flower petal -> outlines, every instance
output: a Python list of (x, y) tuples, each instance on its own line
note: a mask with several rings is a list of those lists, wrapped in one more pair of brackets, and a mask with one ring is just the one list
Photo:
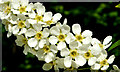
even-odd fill
[(45, 8), (42, 4), (41, 7), (40, 5), (38, 9), (37, 7), (37, 12), (39, 16), (42, 16), (45, 12)]
[(47, 21), (51, 20), (52, 16), (52, 12), (47, 12), (44, 14), (43, 21)]
[(16, 25), (12, 27), (13, 34), (18, 34), (19, 30), (19, 27)]
[(112, 54), (107, 61), (109, 64), (112, 64), (115, 58), (114, 54), (113, 56)]
[(45, 39), (41, 39), (39, 42), (39, 47), (42, 48), (44, 47), (44, 44), (46, 44), (46, 40)]
[(97, 59), (96, 57), (91, 57), (88, 61), (88, 65), (90, 66), (94, 65)]
[(50, 45), (50, 49), (53, 53), (57, 53), (58, 49), (57, 51), (57, 46), (55, 45)]
[(92, 45), (94, 46), (90, 48), (92, 49), (90, 49), (92, 54), (95, 55), (96, 55), (100, 54), (102, 50), (98, 44), (94, 44), (96, 45)]
[(78, 42), (76, 41), (72, 41), (74, 42), (70, 42), (69, 47), (72, 49), (74, 49), (78, 47)]
[(62, 49), (60, 53), (61, 53), (61, 56), (67, 56), (71, 53), (70, 52), (68, 48), (63, 48), (65, 49)]
[(79, 66), (76, 62), (72, 60), (72, 67), (76, 68), (80, 67)]
[(90, 67), (94, 70), (99, 70), (101, 66), (102, 65), (95, 63), (97, 64), (95, 64), (92, 66)]
[(61, 28), (62, 33), (66, 34), (70, 32), (70, 27), (67, 25), (63, 25)]
[(33, 3), (29, 3), (26, 8), (26, 11), (31, 11), (34, 6)]
[(72, 28), (72, 32), (75, 34), (78, 34), (78, 36), (81, 32), (81, 28), (80, 24), (73, 24)]
[(103, 49), (102, 50), (100, 54), (97, 59), (97, 61), (102, 61), (107, 58), (108, 54), (107, 56), (107, 51)]
[(81, 66), (85, 65), (86, 61), (86, 60), (83, 56), (79, 55), (80, 56), (75, 57), (75, 62), (80, 66)]
[(37, 23), (37, 21), (32, 19), (27, 19), (27, 20), (31, 25), (32, 23), (32, 25)]
[(56, 63), (59, 68), (64, 68), (65, 67), (64, 64), (64, 58), (57, 58)]
[(48, 63), (52, 61), (54, 56), (55, 55), (51, 52), (49, 52), (45, 57), (45, 62)]
[(65, 67), (69, 68), (70, 66), (71, 68), (72, 58), (69, 56), (68, 56), (64, 58), (64, 63)]
[(83, 44), (82, 46), (78, 47), (78, 51), (81, 55), (82, 54), (86, 53), (89, 49), (88, 49), (90, 45), (88, 44)]
[(7, 38), (8, 38), (13, 34), (9, 32), (8, 32), (7, 34)]
[(23, 52), (26, 56), (27, 55), (30, 49), (31, 48), (27, 45), (25, 45), (24, 48)]
[(66, 38), (65, 39), (65, 40), (67, 43), (68, 44), (73, 41), (75, 40), (75, 38), (72, 33), (68, 33)]
[(100, 44), (101, 42), (96, 38), (92, 38), (92, 42), (91, 43), (92, 45), (96, 44)]
[(86, 37), (86, 38), (82, 40), (83, 44), (87, 44), (91, 43), (92, 39), (91, 37)]
[(43, 70), (47, 71), (51, 69), (52, 69), (52, 64), (48, 63), (45, 63), (42, 67)]
[(112, 39), (112, 36), (108, 36), (104, 39), (103, 44), (104, 45), (105, 45), (109, 43)]
[(50, 32), (48, 28), (44, 28), (42, 34), (43, 34), (43, 38), (47, 38), (48, 37)]
[(19, 31), (18, 35), (24, 34), (27, 30), (26, 28), (22, 28), (20, 32)]
[(32, 25), (34, 29), (38, 32), (39, 32), (43, 29), (42, 28), (41, 24), (36, 24)]
[(57, 37), (53, 36), (50, 36), (49, 41), (51, 44), (55, 45), (58, 41)]
[(33, 29), (28, 29), (25, 34), (26, 37), (30, 37), (35, 35), (36, 33), (37, 32)]
[(37, 39), (33, 38), (32, 38), (28, 40), (28, 45), (31, 47), (35, 47), (36, 46), (38, 42)]
[(40, 60), (44, 60), (44, 50), (43, 49), (39, 49), (36, 54), (36, 55), (39, 61)]
[(86, 30), (82, 32), (82, 36), (85, 37), (91, 37), (93, 35), (92, 32), (93, 31), (87, 30)]
[(55, 35), (59, 35), (60, 34), (60, 30), (57, 26), (53, 26), (53, 28), (52, 26), (50, 30), (51, 34)]
[(68, 24), (67, 23), (67, 18), (65, 18), (63, 24), (64, 25)]
[(100, 69), (103, 70), (107, 70), (109, 66), (110, 65), (105, 65)]
[(56, 22), (61, 19), (62, 15), (60, 13), (56, 13), (53, 17), (53, 22)]
[(66, 43), (64, 42), (59, 42), (57, 46), (58, 51), (59, 50), (63, 50), (61, 49), (66, 48)]
[(24, 21), (26, 19), (25, 15), (21, 14), (17, 14), (17, 16), (20, 20)]
[(113, 43), (111, 41), (110, 43), (104, 46), (103, 48), (106, 49)]
[(24, 44), (22, 40), (24, 39), (24, 36), (22, 35), (17, 35), (17, 39), (15, 40), (16, 44), (17, 45), (22, 47)]

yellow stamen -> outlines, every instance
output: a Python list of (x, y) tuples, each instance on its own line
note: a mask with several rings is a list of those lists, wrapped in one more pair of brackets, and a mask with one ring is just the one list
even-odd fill
[(35, 20), (37, 20), (37, 22), (41, 21), (43, 17), (38, 15), (36, 15)]
[(7, 6), (4, 12), (6, 13), (10, 13), (11, 9), (9, 6)]
[(81, 34), (79, 35), (75, 35), (76, 39), (76, 40), (81, 42), (84, 38), (84, 36), (83, 38)]
[(99, 45), (102, 49), (104, 46), (104, 45), (100, 43)]
[(19, 20), (18, 25), (20, 28), (24, 28), (25, 26), (25, 22), (24, 21), (20, 21)]
[(70, 51), (70, 55), (73, 59), (74, 58), (78, 55), (77, 50), (72, 50)]
[(86, 59), (90, 59), (88, 58), (92, 57), (92, 55), (90, 51), (89, 51), (85, 53), (84, 56)]
[(50, 25), (50, 24), (54, 22), (51, 20), (45, 22)]
[(65, 39), (65, 35), (63, 34), (61, 34), (57, 36), (58, 40), (60, 41), (64, 41)]
[(35, 36), (35, 38), (39, 40), (40, 39), (41, 39), (43, 35), (42, 32), (37, 32)]
[(26, 11), (26, 7), (20, 7), (19, 9), (20, 13), (25, 12)]
[(104, 60), (100, 62), (101, 66), (108, 65), (107, 59)]
[(46, 53), (50, 51), (50, 47), (48, 45), (44, 45), (43, 50), (44, 48), (44, 52), (46, 52)]

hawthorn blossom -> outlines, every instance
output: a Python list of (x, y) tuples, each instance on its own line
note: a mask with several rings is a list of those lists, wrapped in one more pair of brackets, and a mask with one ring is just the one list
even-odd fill
[(102, 56), (102, 59), (101, 59), (97, 62), (91, 67), (93, 70), (99, 70), (99, 69), (103, 70), (107, 70), (109, 66), (109, 64), (112, 64), (115, 58), (114, 54), (113, 56), (112, 54), (107, 60), (105, 56), (104, 59)]
[[(32, 38), (28, 39), (28, 44), (30, 47), (36, 47), (34, 48), (38, 50), (39, 46), (41, 48), (43, 48), (44, 44), (46, 43), (46, 39), (49, 35), (49, 29), (48, 28), (44, 28), (42, 32), (42, 28), (40, 24), (34, 24), (33, 27), (34, 29), (31, 28), (26, 31), (25, 36), (28, 38), (28, 37), (32, 37)], [(31, 36), (35, 36), (33, 37)]]

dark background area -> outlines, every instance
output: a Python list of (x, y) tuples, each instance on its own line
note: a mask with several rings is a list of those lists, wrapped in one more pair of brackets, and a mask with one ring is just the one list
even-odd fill
[[(64, 20), (64, 18), (67, 18), (68, 22), (67, 24), (71, 26), (70, 27), (75, 23), (79, 23), (81, 25), (82, 31), (87, 30), (87, 29), (92, 31), (93, 32), (93, 36), (91, 36), (97, 38), (101, 41), (103, 41), (105, 37), (109, 35), (113, 36), (112, 42), (114, 43), (119, 40), (120, 40), (120, 8), (115, 8), (115, 6), (119, 3), (115, 2), (84, 2), (86, 3), (80, 2), (58, 2), (60, 3), (54, 2), (52, 3), (48, 2), (44, 2), (43, 5), (45, 6), (46, 10), (46, 11), (50, 11), (54, 13), (53, 14), (57, 13), (61, 13), (62, 14), (62, 18), (60, 21), (62, 24)], [(2, 67), (3, 71), (1, 72), (23, 72), (44, 72), (42, 69), (42, 64), (43, 66), (44, 62), (40, 62), (36, 57), (30, 54), (26, 55), (23, 54), (23, 47), (16, 46), (15, 41), (16, 37), (12, 35), (10, 38), (7, 38), (7, 33), (4, 28), (4, 25), (2, 25)], [(119, 46), (112, 50), (113, 51), (108, 52), (108, 57), (113, 54), (115, 54), (116, 58), (113, 64), (115, 64), (119, 66), (120, 69), (120, 50), (120, 46)], [(82, 67), (84, 68), (87, 67), (87, 63), (86, 65)], [(52, 70), (48, 71), (49, 72), (53, 72), (53, 68)], [(112, 65), (110, 65), (110, 70), (112, 67)], [(88, 71), (90, 70), (86, 70), (84, 71)]]

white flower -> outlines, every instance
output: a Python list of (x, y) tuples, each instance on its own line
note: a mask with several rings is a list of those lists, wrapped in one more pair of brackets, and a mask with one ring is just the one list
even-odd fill
[(48, 63), (54, 60), (55, 56), (55, 53), (57, 53), (57, 47), (55, 45), (51, 45), (47, 44), (49, 45), (44, 45), (44, 47), (38, 50), (36, 56), (37, 56), (39, 60), (45, 60), (46, 63)]
[(11, 7), (9, 3), (7, 4), (8, 3), (3, 3), (1, 4), (0, 5), (0, 18), (3, 19), (8, 19), (10, 17), (11, 13)]
[[(32, 19), (28, 19), (28, 22), (32, 24), (38, 23), (41, 24), (45, 24), (43, 21), (43, 16), (45, 12), (45, 7), (40, 3), (35, 3), (34, 5), (32, 4), (28, 6), (31, 6), (27, 8), (29, 9), (27, 10), (32, 9), (28, 14), (28, 16)], [(36, 9), (36, 13), (35, 11)], [(31, 7), (32, 7), (32, 8), (31, 9)], [(31, 20), (32, 20), (32, 21), (31, 22)]]
[(52, 14), (53, 16), (52, 12), (46, 12), (44, 15), (43, 19), (43, 23), (44, 21), (46, 25), (43, 26), (47, 27), (45, 26), (51, 26), (49, 25), (57, 23), (57, 21), (61, 19), (62, 15), (60, 13), (56, 13), (53, 17)]
[(73, 49), (69, 50), (68, 48), (63, 48), (61, 51), (61, 56), (66, 57), (64, 59), (64, 63), (65, 67), (69, 68), (70, 67), (71, 67), (73, 59), (75, 59), (75, 63), (79, 66), (83, 66), (86, 62), (86, 59), (77, 52), (79, 51), (75, 49), (71, 50)]
[(51, 69), (52, 69), (52, 64), (48, 63), (45, 63), (42, 68), (43, 70), (47, 71)]
[(26, 32), (27, 31), (25, 27), (28, 25), (24, 22), (26, 21), (21, 20), (16, 23), (18, 24), (15, 24), (12, 28), (13, 34), (16, 34), (20, 35)]
[(94, 56), (93, 55), (89, 49), (87, 52), (81, 55), (82, 56), (85, 58), (85, 61), (88, 60), (88, 65), (91, 66), (95, 64), (97, 60), (98, 59)]
[(10, 4), (12, 8), (11, 10), (13, 13), (14, 14), (20, 14), (21, 13), (25, 15), (27, 14), (26, 9), (26, 8), (28, 4), (29, 0), (18, 0), (11, 2), (11, 4)]
[[(40, 24), (34, 24), (33, 27), (35, 29), (28, 29), (25, 34), (26, 37), (29, 38), (27, 37), (32, 37), (33, 35), (33, 38), (31, 38), (28, 40), (28, 44), (30, 47), (37, 47), (38, 50), (38, 47), (42, 48), (44, 45), (45, 43), (46, 45), (46, 39), (49, 35), (49, 29), (48, 28), (44, 28), (42, 32), (42, 28)], [(36, 49), (36, 48), (35, 48), (35, 49)]]
[(103, 70), (107, 70), (109, 66), (109, 64), (112, 64), (115, 58), (115, 57), (116, 56), (112, 55), (107, 59), (103, 59), (98, 62), (100, 63), (97, 63), (91, 67), (93, 70), (99, 70), (99, 69)]
[(101, 48), (105, 49), (109, 47), (112, 43), (111, 40), (112, 40), (112, 36), (107, 36), (103, 41), (103, 43), (101, 43), (98, 39), (94, 38), (93, 37), (91, 44), (92, 42), (92, 45), (98, 44)]
[(81, 26), (78, 24), (73, 24), (72, 27), (72, 31), (75, 35), (75, 40), (78, 42), (85, 44), (89, 44), (91, 42), (92, 38), (91, 35), (92, 37), (92, 32), (90, 30), (86, 30), (81, 33)]
[(57, 44), (55, 43), (59, 42), (57, 46), (59, 47), (57, 47), (59, 51), (60, 50), (64, 48), (65, 46), (66, 48), (66, 42), (65, 44), (66, 39), (66, 35), (70, 32), (70, 27), (69, 26), (64, 24), (65, 25), (59, 25), (58, 27), (58, 25), (51, 27), (50, 31), (52, 35), (53, 35), (55, 36), (50, 36), (49, 41), (51, 44)]
[(23, 35), (17, 35), (17, 39), (15, 40), (16, 44), (17, 45), (22, 47), (23, 45), (27, 44), (27, 40), (28, 41)]

